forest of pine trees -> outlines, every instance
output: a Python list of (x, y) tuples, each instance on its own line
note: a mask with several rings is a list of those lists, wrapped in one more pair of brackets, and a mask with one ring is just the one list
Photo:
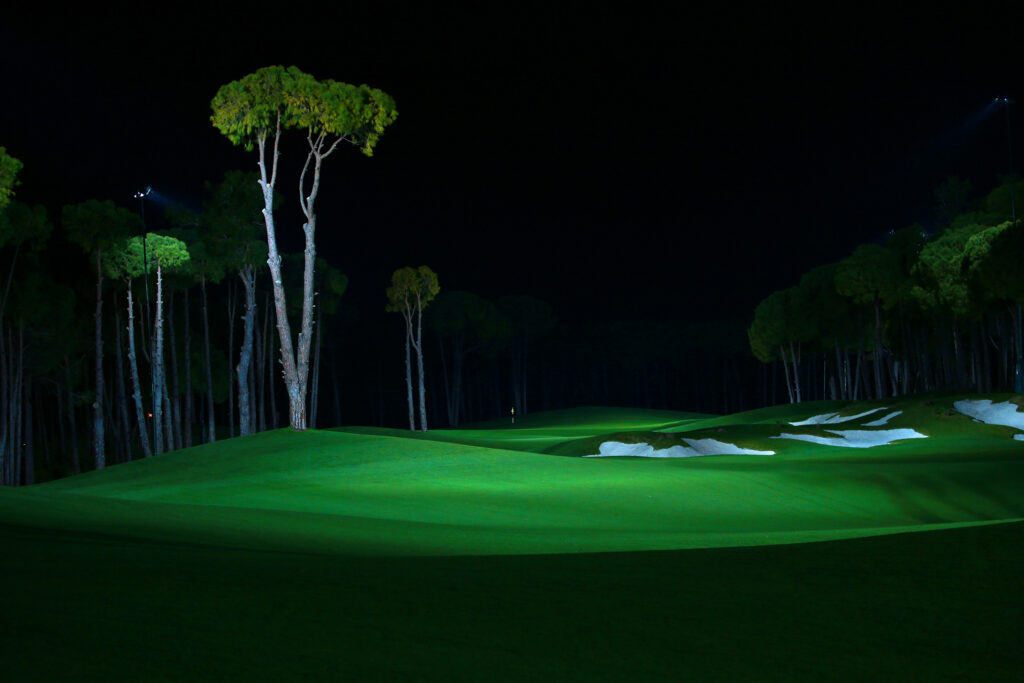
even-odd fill
[(1021, 350), (1021, 303), (1024, 299), (1024, 228), (1015, 219), (1015, 190), (1012, 178), (993, 189), (976, 207), (967, 204), (965, 182), (951, 178), (937, 190), (939, 226), (930, 233), (917, 224), (890, 232), (883, 244), (864, 244), (839, 263), (820, 265), (806, 272), (795, 286), (771, 294), (759, 304), (748, 332), (750, 347), (760, 361), (782, 364), (788, 400), (880, 398), (910, 393), (948, 390), (993, 391), (1021, 391), (1019, 373)]
[[(962, 181), (950, 180), (937, 191), (939, 226), (929, 232), (917, 225), (893, 231), (878, 243), (861, 245), (846, 260), (809, 269), (793, 287), (767, 295), (748, 321), (643, 320), (600, 322), (566, 319), (549, 303), (533, 296), (506, 295), (489, 299), (468, 291), (435, 289), (412, 338), (400, 333), (409, 323), (387, 313), (387, 282), (361, 283), (380, 292), (379, 306), (363, 311), (346, 302), (347, 277), (320, 257), (315, 263), (315, 306), (307, 413), (309, 428), (349, 424), (414, 427), (403, 353), (406, 339), (416, 342), (419, 423), (442, 427), (574, 406), (615, 405), (727, 413), (788, 401), (873, 398), (940, 390), (1014, 391), (1020, 348), (1020, 304), (1024, 297), (1024, 227), (1014, 221), (1014, 185), (1006, 181), (972, 207)], [(143, 224), (142, 211), (91, 200), (53, 211), (19, 202), (15, 196), (19, 163), (0, 150), (0, 484), (25, 485), (209, 442), (286, 426), (289, 422), (261, 211), (264, 199), (253, 175), (229, 171), (218, 184), (209, 184), (201, 212), (172, 208)], [(281, 258), (289, 317), (301, 315), (303, 253)]]

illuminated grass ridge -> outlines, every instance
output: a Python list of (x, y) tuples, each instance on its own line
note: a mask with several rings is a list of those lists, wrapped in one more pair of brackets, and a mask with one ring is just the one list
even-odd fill
[[(852, 676), (890, 675), (904, 665), (934, 679), (954, 672), (994, 680), (1017, 667), (1022, 655), (1011, 642), (1023, 602), (1012, 595), (1022, 556), (1024, 443), (1007, 437), (1008, 427), (981, 423), (953, 409), (953, 399), (889, 399), (887, 430), (915, 429), (929, 436), (868, 449), (837, 448), (775, 437), (785, 430), (824, 437), (834, 424), (790, 425), (825, 412), (863, 416), (846, 424), (858, 430), (878, 415), (871, 404), (817, 403), (722, 416), (586, 409), (531, 416), (509, 424), (422, 433), (364, 428), (298, 432), (287, 429), (201, 446), (21, 490), (0, 490), (0, 530), (6, 550), (0, 565), (20, 589), (5, 596), (3, 637), (33, 668), (11, 668), (51, 677), (203, 678), (218, 670), (251, 678), (321, 677), (340, 671), (355, 677), (465, 678), (489, 669), (498, 678), (523, 679), (541, 667), (557, 680), (635, 675), (759, 677), (771, 652), (788, 652), (784, 671), (826, 675), (839, 660)], [(584, 458), (609, 440), (662, 448), (714, 441), (777, 454), (662, 458)], [(60, 632), (88, 625), (89, 635), (48, 645), (58, 656), (44, 657), (37, 637), (44, 624)], [(122, 657), (98, 663), (92, 632), (119, 639)], [(882, 636), (900, 643), (892, 656), (876, 650)], [(737, 655), (737, 632), (751, 643)], [(874, 648), (874, 658), (855, 655), (859, 648)], [(604, 623), (599, 633), (582, 625)]]

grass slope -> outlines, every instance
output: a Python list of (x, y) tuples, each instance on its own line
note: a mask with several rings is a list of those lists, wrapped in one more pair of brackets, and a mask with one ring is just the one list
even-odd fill
[[(793, 427), (780, 424), (823, 412), (858, 413), (875, 405), (788, 406), (728, 417), (591, 409), (536, 416), (512, 428), (439, 430), (425, 436), (374, 430), (274, 432), (204, 446), (18, 491), (0, 491), (0, 569), (9, 589), (0, 598), (0, 646), (13, 679), (100, 678), (159, 679), (523, 679), (540, 680), (698, 677), (702, 679), (885, 678), (1013, 680), (1023, 671), (1021, 564), (1024, 542), (1024, 447), (1007, 428), (982, 425), (949, 411), (952, 397), (899, 400), (900, 415), (887, 426), (917, 428), (930, 437), (863, 451), (768, 438), (781, 430), (820, 434), (825, 426)], [(678, 460), (557, 458), (544, 451), (579, 455), (611, 434), (627, 439), (713, 438), (777, 450), (776, 456), (722, 456)]]

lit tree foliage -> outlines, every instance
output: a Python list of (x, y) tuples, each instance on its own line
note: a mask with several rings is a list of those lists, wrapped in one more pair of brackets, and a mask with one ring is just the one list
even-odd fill
[(14, 187), (18, 186), (17, 174), (22, 167), (22, 163), (14, 157), (9, 155), (4, 147), (0, 147), (0, 210), (2, 210), (10, 201), (14, 194)]
[[(270, 66), (221, 87), (211, 102), (213, 125), (234, 144), (258, 149), (260, 176), (259, 183), (264, 199), (263, 215), (267, 233), (268, 259), (273, 289), (285, 383), (289, 397), (291, 426), (296, 429), (305, 429), (307, 422), (307, 394), (313, 321), (316, 213), (315, 204), (320, 188), (322, 162), (344, 142), (357, 146), (370, 157), (385, 128), (398, 116), (392, 98), (382, 91), (365, 86), (355, 86), (330, 80), (320, 81), (294, 67)], [(304, 217), (303, 231), (305, 236), (303, 291), (303, 308), (296, 352), (289, 323), (274, 222), (274, 194), (277, 177), (280, 138), (283, 130), (296, 129), (305, 134), (308, 151), (298, 182), (299, 203)]]

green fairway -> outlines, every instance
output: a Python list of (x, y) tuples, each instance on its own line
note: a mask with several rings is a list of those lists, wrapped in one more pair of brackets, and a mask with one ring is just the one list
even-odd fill
[[(915, 397), (884, 402), (802, 404), (721, 417), (659, 411), (582, 409), (423, 434), (366, 428), (303, 432), (280, 430), (198, 447), (25, 489), (0, 491), (0, 532), (4, 546), (3, 638), (15, 673), (25, 677), (38, 665), (42, 678), (225, 679), (337, 678), (534, 679), (871, 677), (1012, 679), (1022, 672), (1024, 447), (1012, 428), (980, 424), (950, 409), (955, 397)], [(591, 457), (606, 440), (685, 446), (685, 439), (712, 439), (776, 454), (678, 458)], [(783, 433), (822, 436), (836, 429), (915, 429), (926, 436), (871, 448), (843, 448), (775, 437)], [(885, 409), (841, 424), (789, 425), (822, 414), (854, 415), (876, 408)], [(90, 653), (116, 643), (118, 658), (97, 661)], [(883, 427), (866, 423), (898, 411)]]

